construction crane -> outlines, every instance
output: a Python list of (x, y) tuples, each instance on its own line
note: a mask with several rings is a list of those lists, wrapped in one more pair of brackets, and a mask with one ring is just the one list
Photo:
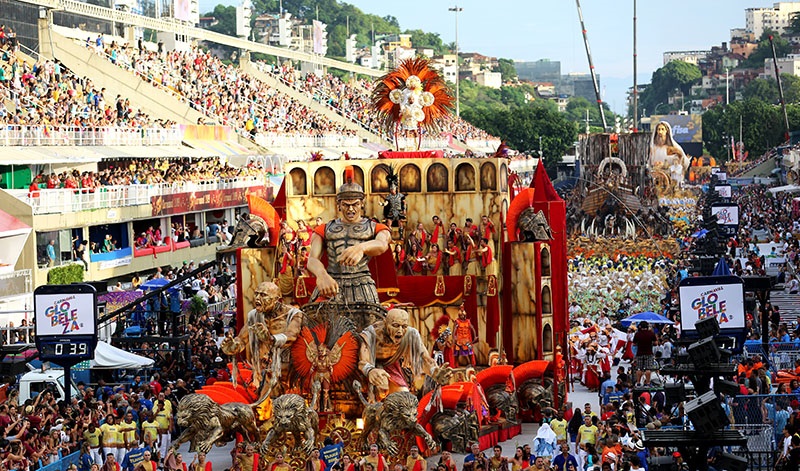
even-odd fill
[(586, 51), (593, 85), (597, 103), (601, 117), (603, 130), (607, 130), (607, 125), (602, 100), (600, 94), (599, 86), (596, 75), (588, 40), (587, 31), (585, 25), (581, 7), (580, 0), (576, 0), (576, 3), (585, 46)]

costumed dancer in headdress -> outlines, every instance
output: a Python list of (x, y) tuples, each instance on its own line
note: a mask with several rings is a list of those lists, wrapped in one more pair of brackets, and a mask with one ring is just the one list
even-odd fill
[(593, 342), (588, 345), (582, 354), (584, 366), (583, 377), (583, 383), (590, 391), (598, 391), (600, 384), (600, 364), (601, 358), (598, 352), (598, 345)]
[(458, 317), (454, 322), (455, 342), (454, 355), (456, 358), (456, 362), (460, 367), (460, 358), (466, 357), (472, 366), (476, 365), (473, 346), (477, 341), (477, 334), (475, 329), (471, 322), (467, 317), (467, 313), (463, 301), (459, 308)]
[[(390, 165), (386, 179), (389, 184), (389, 194), (385, 196), (385, 200), (379, 204), (385, 208), (383, 210), (385, 222), (390, 228), (394, 226), (399, 226), (398, 222), (401, 216), (406, 214), (406, 207), (405, 196), (398, 191), (399, 178)], [(403, 240), (404, 234), (399, 231), (399, 238)]]

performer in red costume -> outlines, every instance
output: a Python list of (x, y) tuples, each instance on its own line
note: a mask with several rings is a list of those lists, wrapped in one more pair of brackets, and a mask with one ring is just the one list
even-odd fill
[(476, 364), (473, 346), (477, 339), (477, 332), (468, 318), (463, 302), (459, 308), (458, 317), (454, 322), (455, 343), (454, 354), (458, 366), (461, 366), (461, 358), (466, 358), (473, 367)]
[(405, 469), (408, 471), (426, 471), (426, 460), (419, 453), (419, 448), (416, 446), (412, 446), (410, 449), (410, 454), (406, 460), (406, 465)]
[(371, 444), (369, 450), (369, 454), (363, 458), (360, 462), (362, 469), (367, 464), (371, 464), (374, 470), (375, 471), (389, 471), (386, 461), (383, 455), (378, 452), (378, 446), (375, 444)]

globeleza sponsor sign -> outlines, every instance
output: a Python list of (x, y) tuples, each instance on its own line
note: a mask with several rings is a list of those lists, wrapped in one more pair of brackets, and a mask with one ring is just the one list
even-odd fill
[(93, 335), (95, 331), (95, 293), (66, 293), (64, 294), (38, 294), (35, 301), (36, 336), (66, 336)]
[(694, 331), (696, 321), (712, 316), (716, 317), (721, 329), (745, 329), (744, 302), (744, 291), (742, 282), (740, 278), (731, 276), (727, 277), (701, 277), (688, 279), (692, 284), (682, 284), (679, 288), (681, 320), (681, 330), (686, 331)]

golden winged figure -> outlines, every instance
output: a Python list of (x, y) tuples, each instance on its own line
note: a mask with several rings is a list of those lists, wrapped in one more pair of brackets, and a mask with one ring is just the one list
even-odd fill
[[(291, 375), (303, 385), (311, 387), (312, 393), (311, 407), (316, 410), (318, 403), (320, 411), (331, 411), (331, 404), (329, 392), (332, 384), (344, 381), (355, 372), (357, 366), (359, 345), (358, 336), (354, 334), (352, 321), (340, 316), (312, 326), (305, 326), (301, 331), (297, 341), (293, 344), (291, 352), (292, 360), (292, 368)], [(318, 401), (322, 392), (322, 402)]]

